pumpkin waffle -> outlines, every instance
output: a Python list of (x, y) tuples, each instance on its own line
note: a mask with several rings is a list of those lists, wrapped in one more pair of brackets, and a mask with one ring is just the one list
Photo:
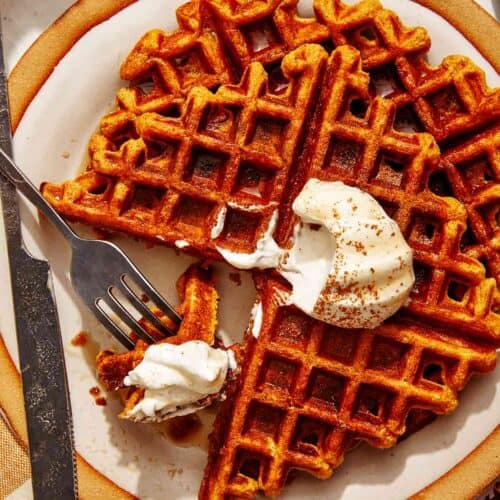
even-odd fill
[[(150, 112), (172, 117), (179, 116), (185, 95), (196, 84), (212, 89), (221, 84), (237, 81), (249, 62), (260, 61), (269, 68), (269, 88), (277, 93), (286, 91), (288, 82), (278, 63), (295, 47), (307, 42), (320, 42), (329, 50), (335, 46), (350, 44), (360, 50), (364, 68), (371, 74), (371, 93), (392, 100), (397, 108), (395, 127), (401, 131), (427, 131), (435, 137), (444, 153), (441, 170), (433, 175), (430, 185), (437, 195), (453, 195), (464, 204), (469, 215), (462, 248), (485, 264), (490, 275), (498, 279), (500, 272), (498, 213), (499, 201), (500, 162), (498, 152), (500, 113), (500, 89), (488, 90), (482, 71), (464, 56), (447, 57), (439, 67), (431, 67), (424, 59), (431, 42), (424, 28), (406, 28), (393, 12), (383, 8), (377, 0), (364, 0), (354, 5), (347, 5), (339, 0), (314, 0), (316, 18), (302, 18), (297, 11), (297, 0), (272, 0), (231, 3), (221, 0), (200, 0), (188, 3), (177, 10), (180, 29), (172, 33), (155, 30), (148, 33), (139, 41), (122, 66), (121, 77), (135, 82), (130, 88), (120, 90), (117, 96), (118, 110), (103, 119), (100, 132), (90, 143), (90, 171), (102, 172), (106, 177), (89, 173), (76, 181), (80, 186), (58, 188), (47, 184), (45, 194), (61, 213), (94, 225), (127, 232), (162, 243), (174, 244), (173, 238), (157, 234), (150, 225), (142, 223), (163, 193), (164, 184), (145, 173), (169, 170), (176, 158), (177, 140), (164, 143), (147, 140), (145, 149), (134, 142), (141, 136), (141, 126), (135, 123), (137, 116)], [(194, 169), (220, 170), (225, 157), (196, 156), (190, 160)], [(132, 212), (139, 222), (135, 227), (122, 213), (137, 190), (141, 199), (145, 197), (150, 201)], [(112, 157), (113, 169), (99, 158), (107, 153), (119, 151), (125, 142), (127, 154)], [(105, 194), (109, 201), (108, 180), (113, 191), (117, 178), (121, 180), (110, 204), (93, 195)], [(197, 204), (192, 210), (213, 221), (209, 205)], [(220, 130), (227, 121), (224, 117), (215, 116)], [(142, 174), (129, 177), (131, 164)], [(363, 102), (355, 102), (358, 114), (364, 111)], [(180, 246), (193, 239), (178, 238)], [(257, 180), (260, 175), (252, 170), (248, 174)]]
[[(356, 45), (372, 78), (371, 93), (384, 95), (396, 105), (394, 126), (399, 131), (428, 130), (434, 134), (444, 153), (441, 165), (407, 166), (403, 160), (412, 154), (408, 145), (385, 156), (384, 152), (377, 157), (375, 166), (361, 168), (362, 173), (378, 170), (373, 182), (392, 186), (398, 194), (394, 199), (388, 191), (369, 191), (383, 201), (390, 214), (396, 213), (411, 226), (412, 248), (420, 247), (417, 265), (417, 281), (412, 302), (394, 331), (416, 324), (416, 331), (441, 339), (446, 346), (450, 338), (460, 345), (462, 336), (467, 337), (469, 352), (443, 348), (438, 354), (409, 340), (408, 352), (421, 350), (430, 367), (421, 369), (451, 396), (439, 409), (435, 397), (432, 404), (421, 402), (416, 403), (436, 412), (450, 411), (456, 402), (456, 393), (472, 372), (488, 371), (494, 364), (493, 337), (498, 327), (497, 316), (489, 311), (498, 307), (498, 293), (478, 263), (478, 258), (487, 266), (491, 275), (498, 279), (498, 231), (495, 216), (498, 211), (498, 165), (495, 140), (498, 136), (498, 92), (487, 89), (482, 72), (464, 57), (447, 58), (439, 68), (431, 68), (422, 58), (430, 43), (423, 29), (405, 29), (393, 14), (380, 8), (378, 2), (363, 2), (356, 6), (359, 13), (363, 4), (367, 10), (366, 17), (347, 16), (348, 7), (338, 2), (315, 2), (318, 19), (329, 33), (316, 39), (328, 47), (348, 43)], [(98, 136), (91, 149), (116, 152), (122, 145), (137, 140), (137, 123), (145, 111), (154, 111), (166, 118), (181, 115), (186, 92), (206, 75), (197, 66), (197, 60), (205, 64), (206, 59), (180, 56), (181, 52), (175, 52), (174, 62), (184, 66), (193, 79), (180, 78), (177, 86), (169, 86), (156, 69), (163, 52), (154, 46), (156, 61), (144, 74), (135, 74), (134, 78), (151, 78), (151, 92), (146, 95), (139, 86), (121, 91), (118, 96), (119, 110), (102, 121), (101, 134), (108, 142)], [(280, 476), (273, 468), (274, 479), (268, 480), (268, 464), (275, 466), (272, 442), (260, 449), (262, 460), (252, 460), (241, 467), (250, 474), (240, 474), (240, 467), (214, 462), (212, 453), (209, 468), (202, 492), (230, 491), (249, 496), (258, 489), (275, 493), (282, 487), (287, 466), (275, 463), (284, 473)], [(248, 62), (259, 59), (269, 68), (271, 93), (279, 94), (287, 91), (287, 82), (276, 65), (290, 47), (272, 42), (266, 51), (250, 51), (240, 61), (232, 50), (220, 82), (233, 81)], [(240, 21), (246, 18), (252, 27), (241, 31), (252, 34), (250, 39), (262, 43), (275, 36), (274, 24), (282, 7), (293, 13), (296, 2), (287, 1), (255, 15), (251, 8), (264, 2), (249, 2), (237, 6)], [(402, 412), (399, 425), (386, 432), (387, 436), (351, 433), (346, 439), (346, 446), (317, 452), (308, 449), (302, 454), (317, 453), (320, 472), (309, 461), (307, 466), (296, 466), (325, 477), (341, 459), (349, 441), (360, 437), (382, 447), (392, 443), (404, 428)], [(330, 153), (350, 168), (358, 169), (360, 151), (365, 158), (371, 130), (363, 136), (343, 136), (345, 148), (332, 146)], [(422, 216), (409, 223), (404, 217), (413, 203), (398, 205), (409, 193), (398, 188), (409, 179), (423, 181), (436, 196), (415, 197)], [(226, 23), (218, 23), (217, 2), (207, 2), (208, 7), (196, 29), (208, 33), (219, 46), (227, 47), (231, 33), (219, 35)], [(80, 198), (71, 198), (80, 187), (67, 185), (68, 193), (52, 186), (53, 203), (67, 216), (74, 216), (73, 210), (81, 208)], [(81, 179), (96, 195), (103, 194), (109, 175), (96, 170), (92, 161), (91, 170)], [(371, 115), (379, 104), (368, 106), (368, 97), (362, 93), (349, 102), (349, 113), (360, 120)], [(214, 437), (214, 443), (227, 443), (226, 431), (231, 422), (230, 410), (222, 411), (216, 429), (224, 429), (223, 437)], [(312, 174), (302, 168), (298, 175), (289, 171), (290, 189)], [(352, 173), (338, 172), (322, 178), (337, 178), (355, 184)], [(455, 331), (453, 335), (442, 328), (450, 315)], [(288, 229), (280, 224), (277, 232), (282, 242), (287, 237)], [(448, 374), (443, 380), (442, 369), (452, 371), (454, 382), (448, 388)], [(392, 343), (381, 349), (381, 358), (390, 357)], [(461, 235), (461, 253), (457, 254), (454, 235)], [(343, 17), (353, 23), (341, 29), (338, 25)], [(458, 198), (464, 205), (450, 203), (449, 194)], [(83, 196), (89, 207), (95, 198)], [(241, 382), (245, 391), (247, 377), (245, 373)], [(90, 222), (86, 211), (80, 219)], [(282, 203), (286, 210), (291, 197)], [(470, 350), (478, 356), (467, 358)], [(392, 426), (398, 417), (391, 415)], [(244, 483), (240, 489), (232, 483)], [(420, 178), (419, 167), (426, 174)], [(313, 19), (309, 27), (318, 25)], [(282, 213), (282, 220), (290, 217)]]
[[(404, 432), (407, 414), (416, 407), (438, 414), (449, 413), (457, 406), (457, 392), (463, 388), (472, 374), (488, 372), (496, 365), (496, 348), (500, 343), (500, 317), (496, 311), (500, 299), (495, 280), (485, 278), (485, 270), (481, 263), (460, 251), (460, 240), (466, 228), (467, 211), (455, 198), (437, 196), (428, 187), (429, 176), (439, 169), (439, 151), (431, 135), (402, 133), (393, 129), (396, 110), (394, 103), (378, 97), (370, 101), (367, 74), (361, 71), (360, 53), (351, 47), (339, 47), (330, 56), (321, 87), (320, 104), (309, 127), (310, 131), (286, 204), (289, 208), (307, 179), (340, 180), (372, 194), (399, 225), (413, 252), (417, 280), (408, 305), (375, 330), (345, 330), (314, 320), (287, 303), (288, 285), (281, 279), (264, 274), (256, 279), (261, 299), (256, 314), (262, 318), (260, 332), (252, 325), (246, 336), (246, 354), (240, 379), (229, 398), (228, 409), (221, 409), (216, 422), (200, 498), (252, 497), (259, 490), (272, 497), (279, 494), (291, 469), (303, 470), (321, 478), (329, 477), (355, 440), (364, 440), (377, 447), (391, 447)], [(288, 209), (277, 232), (283, 243), (290, 239), (297, 220)], [(367, 107), (363, 117), (353, 114), (352, 101), (366, 99)]]
[(311, 319), (296, 308), (284, 304), (281, 300), (287, 289), (282, 282), (267, 280), (261, 293), (263, 319), (259, 337), (246, 336), (247, 352), (240, 381), (233, 388), (216, 417), (207, 466), (199, 498), (251, 498), (259, 491), (273, 497), (279, 494), (290, 472), (298, 469), (325, 480), (343, 460), (344, 454), (360, 439), (378, 447), (392, 446), (405, 429), (405, 415), (410, 407), (423, 407), (435, 413), (447, 413), (456, 406), (456, 390), (462, 388), (473, 371), (489, 371), (495, 364), (494, 348), (486, 349), (480, 344), (450, 335), (444, 328), (440, 329), (398, 315), (375, 330), (356, 331), (339, 329)]
[[(177, 290), (182, 303), (176, 310), (183, 318), (176, 335), (159, 341), (178, 345), (188, 341), (199, 340), (212, 345), (217, 342), (216, 336), (217, 322), (217, 308), (219, 297), (214, 284), (211, 271), (203, 268), (199, 264), (194, 264), (187, 269), (177, 282)], [(100, 381), (107, 391), (111, 391), (124, 388), (123, 382), (126, 375), (140, 363), (148, 346), (145, 342), (139, 339), (136, 343), (135, 349), (124, 353), (117, 353), (108, 350), (99, 352), (96, 360), (97, 374)], [(125, 407), (119, 417), (124, 418), (130, 418), (129, 413), (142, 398), (144, 394), (143, 389), (132, 387), (125, 394)], [(143, 319), (140, 323), (152, 337), (162, 339), (162, 334), (156, 330), (154, 326)], [(200, 403), (200, 408), (208, 405), (214, 400), (215, 396), (210, 396)], [(155, 313), (164, 321), (170, 323), (169, 318), (162, 314), (158, 309), (154, 308)]]

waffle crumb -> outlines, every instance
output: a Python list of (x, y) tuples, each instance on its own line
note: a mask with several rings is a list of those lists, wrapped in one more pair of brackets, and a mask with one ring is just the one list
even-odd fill
[(75, 336), (71, 339), (71, 343), (73, 346), (77, 346), (82, 347), (86, 345), (89, 337), (88, 333), (84, 331), (81, 331)]

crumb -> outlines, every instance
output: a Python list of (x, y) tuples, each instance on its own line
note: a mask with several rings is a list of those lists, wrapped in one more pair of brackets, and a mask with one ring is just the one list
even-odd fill
[(66, 159), (68, 159), (70, 157), (70, 153), (68, 151), (64, 151), (62, 154), (62, 157)]
[(87, 343), (89, 334), (85, 331), (81, 331), (71, 340), (71, 344), (74, 346), (82, 346), (82, 347)]
[(107, 401), (105, 397), (99, 397), (95, 399), (95, 403), (99, 406), (105, 406), (107, 405)]
[(143, 303), (148, 303), (150, 299), (149, 298), (145, 293), (143, 293), (140, 298)]
[(100, 394), (100, 390), (99, 387), (95, 386), (89, 389), (89, 393), (94, 396), (98, 396)]
[(241, 276), (239, 272), (231, 272), (233, 273), (229, 273), (229, 279), (237, 285), (235, 286), (241, 286), (242, 282), (241, 280)]

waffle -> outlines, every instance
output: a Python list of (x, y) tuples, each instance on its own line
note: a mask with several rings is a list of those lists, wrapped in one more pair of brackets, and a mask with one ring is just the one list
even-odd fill
[[(437, 145), (430, 134), (401, 133), (394, 130), (395, 104), (382, 98), (368, 99), (368, 80), (361, 70), (359, 52), (349, 47), (340, 47), (331, 54), (321, 87), (320, 105), (314, 116), (292, 188), (285, 204), (288, 209), (277, 232), (282, 243), (291, 237), (296, 220), (288, 208), (307, 179), (340, 180), (372, 194), (399, 225), (414, 254), (414, 264), (417, 280), (408, 305), (375, 330), (343, 330), (314, 320), (287, 303), (288, 285), (281, 280), (265, 274), (257, 278), (263, 320), (260, 332), (248, 332), (246, 338), (247, 351), (241, 378), (230, 399), (230, 410), (222, 409), (217, 418), (200, 498), (252, 497), (258, 490), (271, 497), (280, 493), (291, 470), (300, 469), (321, 478), (328, 478), (355, 440), (364, 440), (377, 447), (391, 447), (404, 434), (407, 415), (415, 407), (439, 414), (449, 413), (457, 406), (457, 392), (463, 388), (472, 374), (488, 372), (496, 365), (496, 346), (500, 343), (500, 317), (496, 311), (500, 299), (495, 280), (485, 278), (485, 270), (480, 262), (461, 251), (460, 240), (466, 228), (467, 210), (454, 198), (438, 196), (429, 189), (429, 177), (440, 168)], [(353, 109), (352, 101), (366, 99), (367, 107), (363, 117)]]
[(287, 292), (282, 282), (266, 281), (261, 294), (264, 319), (259, 337), (247, 336), (247, 355), (241, 380), (228, 397), (230, 409), (221, 407), (214, 426), (208, 463), (199, 497), (214, 499), (230, 497), (250, 498), (259, 490), (269, 497), (280, 493), (290, 472), (298, 468), (325, 480), (342, 461), (344, 454), (360, 439), (378, 447), (392, 446), (404, 430), (405, 415), (409, 408), (419, 406), (440, 414), (451, 411), (456, 406), (455, 391), (463, 387), (472, 372), (490, 370), (495, 362), (495, 350), (483, 351), (479, 344), (449, 335), (445, 330), (407, 320), (401, 314), (377, 329), (356, 332), (339, 329), (311, 319), (293, 307), (280, 304), (280, 292)]
[[(395, 127), (401, 131), (427, 131), (435, 137), (444, 153), (440, 171), (434, 174), (430, 187), (439, 195), (452, 195), (464, 204), (469, 215), (462, 247), (464, 251), (484, 263), (490, 275), (497, 279), (500, 274), (499, 230), (496, 218), (499, 202), (500, 159), (498, 154), (500, 103), (500, 91), (487, 89), (483, 72), (464, 56), (447, 57), (438, 68), (425, 63), (425, 55), (430, 46), (430, 40), (424, 28), (406, 28), (394, 13), (382, 7), (377, 0), (364, 0), (353, 6), (347, 5), (338, 0), (314, 0), (316, 19), (302, 19), (297, 12), (297, 0), (268, 0), (264, 2), (226, 2), (222, 0), (202, 0), (189, 3), (178, 9), (179, 30), (172, 33), (154, 30), (146, 34), (137, 44), (122, 66), (121, 77), (137, 83), (117, 93), (118, 110), (103, 119), (100, 133), (90, 142), (90, 171), (70, 186), (45, 185), (44, 193), (59, 211), (66, 216), (109, 229), (127, 232), (160, 243), (190, 245), (189, 251), (217, 258), (205, 235), (196, 235), (184, 227), (166, 237), (144, 222), (161, 203), (167, 182), (162, 182), (159, 172), (169, 172), (177, 160), (176, 169), (191, 168), (210, 171), (219, 170), (225, 157), (200, 156), (178, 159), (177, 145), (185, 130), (176, 130), (174, 139), (156, 142), (136, 143), (148, 129), (136, 124), (137, 117), (152, 111), (166, 117), (179, 117), (187, 93), (197, 84), (213, 89), (221, 84), (237, 81), (248, 64), (257, 60), (269, 67), (269, 89), (279, 94), (287, 88), (287, 75), (283, 75), (279, 63), (292, 49), (306, 42), (321, 42), (329, 51), (334, 46), (349, 44), (360, 50), (364, 69), (371, 73), (371, 95), (382, 95), (394, 102), (397, 108)], [(193, 212), (210, 221), (212, 229), (218, 220), (212, 211), (213, 205), (194, 203)], [(182, 188), (197, 190), (196, 180), (188, 175)], [(209, 194), (229, 193), (216, 180)], [(259, 175), (252, 168), (248, 175), (261, 187), (269, 175), (258, 183)], [(214, 115), (215, 127), (223, 130), (224, 117)], [(135, 199), (140, 198), (132, 213), (122, 214)], [(189, 212), (191, 203), (187, 201), (183, 207)], [(363, 104), (358, 102), (359, 111), (363, 113)], [(264, 217), (263, 226), (270, 216), (268, 212)], [(101, 160), (110, 154), (110, 162)]]
[[(177, 290), (182, 303), (176, 310), (183, 318), (176, 335), (159, 341), (178, 345), (188, 341), (199, 340), (213, 345), (216, 341), (218, 295), (214, 285), (211, 271), (203, 268), (196, 264), (189, 267), (177, 282)], [(125, 353), (118, 353), (108, 350), (99, 352), (96, 361), (97, 373), (99, 380), (107, 391), (112, 391), (124, 388), (123, 381), (126, 375), (140, 363), (148, 346), (145, 342), (139, 339), (136, 343), (135, 349)], [(125, 395), (125, 407), (120, 416), (128, 419), (128, 413), (143, 396), (144, 392), (141, 388), (131, 387)], [(161, 339), (162, 335), (153, 325), (142, 319), (141, 324), (149, 334), (156, 338)], [(170, 320), (157, 309), (153, 308), (160, 319), (168, 324)], [(214, 398), (210, 398), (206, 403), (210, 403)]]

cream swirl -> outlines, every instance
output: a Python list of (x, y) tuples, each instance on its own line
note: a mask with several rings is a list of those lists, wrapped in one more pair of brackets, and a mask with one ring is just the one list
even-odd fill
[(396, 222), (388, 217), (383, 209), (373, 197), (357, 188), (351, 187), (339, 182), (328, 182), (311, 178), (293, 203), (293, 211), (302, 219), (295, 229), (293, 245), (282, 260), (279, 271), (294, 287), (289, 301), (311, 316), (325, 322), (345, 328), (374, 328), (391, 316), (406, 303), (415, 280), (412, 262), (412, 251), (406, 242)]

